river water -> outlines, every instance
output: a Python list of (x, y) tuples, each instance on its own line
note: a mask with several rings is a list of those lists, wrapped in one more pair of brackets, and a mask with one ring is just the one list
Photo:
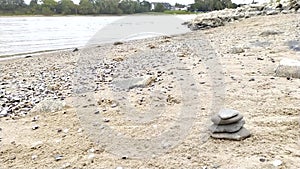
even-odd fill
[(100, 16), (96, 17), (90, 16), (79, 16), (57, 17), (0, 17), (0, 56), (11, 56), (28, 54), (38, 52), (81, 47), (92, 44), (97, 44), (115, 41), (124, 39), (126, 40), (144, 38), (165, 34), (169, 35), (171, 34), (184, 33), (190, 31), (180, 23), (189, 20), (195, 17), (194, 15), (181, 15), (171, 16), (165, 15), (159, 16), (137, 15), (135, 16)]

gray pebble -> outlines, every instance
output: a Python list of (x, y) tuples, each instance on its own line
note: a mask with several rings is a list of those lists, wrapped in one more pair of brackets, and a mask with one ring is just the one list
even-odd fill
[(239, 113), (240, 115), (240, 112), (232, 109), (223, 109), (219, 111), (218, 116), (222, 119), (227, 120), (225, 119), (229, 119), (238, 115)]
[(38, 125), (34, 125), (32, 128), (32, 130), (35, 130), (39, 128), (39, 126)]
[(225, 119), (221, 119), (218, 115), (214, 115), (211, 119), (213, 123), (218, 125), (221, 124), (230, 124), (235, 123), (241, 120), (242, 118), (243, 120), (243, 115), (239, 114), (238, 115), (229, 119), (223, 120)]
[(55, 155), (54, 157), (56, 161), (58, 161), (62, 159), (64, 157), (61, 155)]
[(224, 125), (218, 125), (214, 124), (211, 126), (210, 126), (209, 130), (214, 133), (226, 132), (231, 133), (239, 131), (243, 126), (245, 123), (245, 121), (243, 120), (241, 120), (235, 123)]
[(105, 118), (104, 117), (103, 122), (107, 122), (105, 123), (110, 122), (110, 119)]
[(211, 137), (219, 139), (226, 139), (239, 141), (244, 139), (250, 136), (251, 135), (249, 131), (246, 128), (242, 127), (238, 132), (232, 133), (211, 133)]

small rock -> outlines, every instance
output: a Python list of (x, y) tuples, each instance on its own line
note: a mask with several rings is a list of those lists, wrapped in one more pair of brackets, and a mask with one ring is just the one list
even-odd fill
[(106, 118), (104, 118), (103, 121), (104, 122), (108, 123), (109, 121), (110, 123), (110, 119)]
[(112, 69), (105, 69), (104, 72), (106, 74), (110, 74), (112, 71)]
[(255, 78), (252, 78), (248, 80), (250, 81), (248, 82), (255, 81)]
[(241, 120), (242, 118), (243, 120), (243, 115), (239, 114), (238, 115), (229, 119), (223, 120), (225, 119), (221, 119), (218, 115), (214, 115), (211, 119), (213, 123), (218, 125), (221, 124), (230, 124), (235, 123)]
[(275, 160), (272, 162), (273, 166), (277, 167), (281, 165), (283, 162), (280, 160)]
[(11, 155), (9, 158), (9, 160), (15, 160), (16, 158), (16, 156), (15, 155)]
[(186, 57), (186, 54), (181, 52), (179, 53), (177, 53), (177, 57)]
[(114, 58), (113, 61), (120, 62), (124, 60), (124, 58), (118, 57), (116, 58)]
[(92, 153), (88, 155), (88, 159), (90, 160), (93, 160), (95, 157), (95, 155), (96, 154)]
[(111, 108), (114, 108), (118, 106), (118, 103), (113, 103), (111, 106)]
[(293, 41), (288, 41), (287, 44), (289, 47), (291, 49), (295, 51), (300, 51), (300, 41), (292, 40)]
[(225, 119), (223, 120), (229, 119), (238, 115), (239, 113), (240, 115), (239, 111), (238, 111), (231, 109), (223, 109), (219, 111), (218, 115), (221, 119)]
[(238, 132), (232, 133), (211, 133), (211, 137), (219, 139), (226, 139), (239, 141), (244, 139), (250, 136), (251, 135), (249, 131), (246, 128), (242, 127)]
[(39, 117), (40, 116), (36, 116), (32, 118), (32, 122), (34, 122), (38, 121)]
[(155, 47), (155, 46), (151, 44), (147, 46), (151, 49), (154, 49)]
[(96, 151), (94, 150), (96, 149), (92, 148), (88, 150), (88, 153), (94, 153)]
[(5, 117), (9, 114), (8, 113), (9, 108), (4, 108), (0, 113), (0, 117)]
[(31, 58), (32, 56), (31, 55), (27, 55), (27, 56), (24, 57), (26, 58)]
[(56, 162), (57, 161), (58, 161), (62, 159), (64, 157), (61, 155), (55, 155), (54, 157)]
[(39, 128), (39, 126), (38, 125), (34, 125), (32, 128), (32, 130), (35, 130)]
[(63, 169), (66, 168), (70, 167), (72, 165), (69, 163), (65, 163), (62, 167)]
[(121, 45), (125, 43), (122, 42), (114, 42), (113, 45)]
[(155, 81), (156, 77), (152, 75), (148, 75), (141, 77), (137, 78), (133, 78), (129, 79), (114, 81), (113, 84), (118, 88), (125, 89), (142, 88), (146, 87), (150, 85)]
[(264, 158), (260, 158), (259, 161), (261, 162), (265, 162), (267, 160)]
[(38, 156), (36, 155), (32, 155), (31, 158), (32, 160), (36, 160)]
[(119, 167), (121, 166), (117, 167), (115, 168), (117, 169), (123, 169), (123, 167)]
[(231, 47), (230, 53), (235, 54), (244, 53), (245, 51), (243, 48), (239, 47), (233, 47), (232, 49)]
[(257, 60), (264, 60), (264, 58), (262, 58), (258, 57)]
[(75, 50), (74, 48), (72, 52), (76, 52), (80, 50), (77, 48), (75, 48)]
[(243, 120), (241, 120), (235, 123), (224, 125), (218, 125), (214, 124), (211, 126), (210, 126), (209, 130), (214, 133), (221, 133), (225, 132), (232, 133), (239, 131), (243, 126), (245, 123), (245, 121)]
[(36, 160), (38, 156), (36, 155), (32, 155), (31, 159), (32, 157), (32, 160)]
[(266, 15), (275, 15), (279, 13), (279, 11), (277, 10), (267, 10), (266, 13)]
[(31, 147), (32, 149), (36, 149), (40, 148), (43, 144), (43, 142), (42, 141), (38, 141), (34, 143), (33, 143)]
[(285, 58), (281, 60), (278, 66), (275, 70), (276, 76), (283, 77), (287, 77), (300, 78), (300, 61), (286, 58)]
[(68, 133), (69, 131), (69, 129), (64, 129), (63, 131), (64, 133)]

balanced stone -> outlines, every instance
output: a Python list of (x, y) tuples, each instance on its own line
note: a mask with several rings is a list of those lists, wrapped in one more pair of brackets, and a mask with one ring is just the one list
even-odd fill
[(224, 125), (218, 125), (214, 124), (211, 126), (210, 126), (209, 130), (213, 133), (224, 133), (222, 132), (233, 133), (239, 131), (243, 126), (245, 123), (245, 121), (243, 120), (241, 120), (235, 123)]
[(225, 119), (229, 119), (238, 115), (239, 113), (240, 115), (240, 112), (236, 110), (230, 109), (223, 109), (219, 111), (218, 116), (222, 119), (227, 120)]
[(249, 131), (245, 128), (243, 126), (240, 130), (234, 133), (211, 133), (211, 137), (219, 139), (224, 139), (235, 140), (239, 141), (244, 139), (250, 136), (251, 135)]
[(213, 123), (218, 125), (221, 124), (230, 124), (235, 123), (241, 120), (242, 118), (243, 120), (243, 115), (239, 114), (231, 118), (227, 119), (222, 119), (218, 116), (220, 115), (214, 115), (211, 119)]

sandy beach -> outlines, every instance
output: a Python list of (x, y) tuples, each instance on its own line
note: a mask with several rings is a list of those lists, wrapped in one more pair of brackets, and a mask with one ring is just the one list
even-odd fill
[[(228, 24), (220, 27), (173, 36), (169, 36), (111, 44), (104, 44), (88, 48), (81, 48), (77, 51), (63, 51), (39, 55), (32, 57), (1, 61), (0, 86), (1, 110), (9, 103), (13, 105), (13, 110), (0, 119), (0, 168), (124, 168), (188, 168), (229, 169), (233, 168), (250, 169), (258, 168), (265, 169), (275, 168), (288, 169), (300, 169), (300, 120), (300, 79), (275, 76), (274, 71), (282, 58), (299, 59), (299, 50), (290, 45), (300, 40), (300, 13), (253, 17)], [(187, 121), (191, 121), (186, 130), (180, 130), (178, 142), (171, 147), (165, 146), (150, 157), (140, 157), (138, 152), (134, 157), (129, 153), (117, 153), (122, 140), (114, 140), (111, 135), (101, 133), (103, 125), (111, 126), (117, 132), (136, 139), (149, 139), (157, 137), (169, 129), (182, 111), (188, 114)], [(241, 141), (235, 141), (210, 138), (207, 129), (213, 123), (209, 120), (219, 107), (236, 109), (243, 114), (246, 122), (245, 126), (251, 133), (250, 137)], [(146, 86), (133, 87), (128, 90), (124, 86), (112, 87), (120, 78), (132, 79), (138, 77), (151, 77)], [(55, 99), (58, 108), (49, 112), (34, 107), (48, 98)], [(149, 113), (149, 118), (156, 115), (150, 122), (140, 123), (144, 111)], [(274, 161), (279, 161), (283, 163), (274, 167)], [(134, 117), (129, 116), (132, 112)]]

